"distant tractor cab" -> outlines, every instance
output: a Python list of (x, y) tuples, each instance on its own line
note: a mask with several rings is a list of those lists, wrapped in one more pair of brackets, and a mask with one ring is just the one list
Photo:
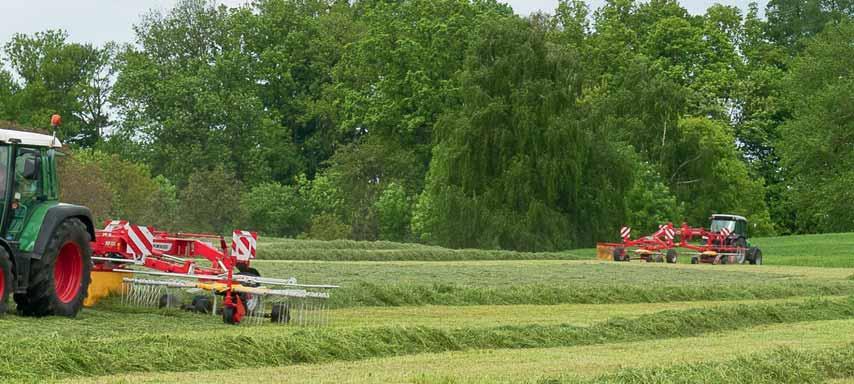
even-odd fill
[(747, 227), (747, 219), (741, 216), (726, 214), (715, 214), (710, 217), (711, 224), (710, 225), (710, 231), (715, 232), (723, 232), (721, 231), (729, 232), (734, 240), (746, 240), (748, 236)]

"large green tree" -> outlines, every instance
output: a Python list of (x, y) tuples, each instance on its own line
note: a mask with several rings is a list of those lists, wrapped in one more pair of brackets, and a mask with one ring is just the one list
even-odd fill
[(17, 34), (4, 47), (5, 59), (15, 76), (10, 76), (4, 71), (0, 71), (0, 95), (4, 100), (0, 102), (0, 111), (6, 119), (16, 121), (24, 126), (48, 128), (51, 114), (62, 114), (64, 123), (56, 134), (63, 140), (83, 146), (93, 146), (101, 139), (104, 129), (110, 126), (107, 97), (111, 89), (113, 69), (112, 64), (114, 45), (109, 43), (102, 49), (89, 44), (68, 43), (68, 33), (58, 30), (49, 30), (31, 35)]
[(791, 72), (786, 79), (787, 100), (793, 112), (792, 118), (785, 122), (781, 128), (780, 150), (783, 164), (789, 176), (787, 195), (796, 215), (795, 219), (796, 229), (805, 232), (848, 231), (854, 230), (854, 210), (851, 205), (854, 200), (854, 78), (851, 65), (854, 60), (854, 22), (847, 22), (837, 25), (829, 26), (821, 33), (807, 42), (803, 54), (794, 61)]
[(459, 247), (480, 247), (541, 250), (591, 245), (596, 239), (606, 236), (624, 220), (623, 193), (631, 183), (632, 150), (614, 139), (614, 135), (591, 118), (582, 99), (585, 80), (584, 64), (571, 49), (549, 44), (547, 26), (510, 17), (485, 23), (477, 33), (456, 88), (462, 103), (444, 114), (437, 125), (437, 136), (427, 185), (415, 217), (420, 235), (441, 244)]

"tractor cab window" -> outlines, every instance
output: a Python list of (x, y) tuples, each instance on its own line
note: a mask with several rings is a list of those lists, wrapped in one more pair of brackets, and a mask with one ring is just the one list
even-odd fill
[(7, 185), (8, 160), (9, 148), (8, 146), (0, 146), (0, 200), (4, 199)]
[(711, 232), (719, 232), (725, 228), (731, 232), (735, 232), (736, 221), (732, 220), (715, 219), (711, 221), (711, 226), (710, 228)]
[(15, 192), (20, 194), (20, 201), (31, 201), (37, 196), (38, 192), (39, 179), (40, 171), (39, 167), (40, 153), (38, 149), (24, 148), (19, 148), (16, 158), (15, 171)]

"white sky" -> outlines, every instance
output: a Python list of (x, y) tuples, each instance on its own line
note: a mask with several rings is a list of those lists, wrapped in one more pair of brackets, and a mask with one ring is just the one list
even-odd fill
[[(153, 8), (167, 9), (174, 4), (176, 0), (0, 0), (0, 45), (6, 44), (14, 33), (32, 33), (48, 29), (65, 29), (73, 42), (92, 42), (99, 45), (107, 41), (130, 42), (134, 40), (132, 25), (139, 21), (140, 15)], [(520, 14), (526, 15), (537, 10), (552, 11), (557, 4), (557, 0), (505, 0)], [(750, 0), (680, 0), (691, 13), (702, 14), (707, 7), (715, 3), (738, 6), (745, 10)], [(220, 0), (220, 2), (232, 6), (248, 2), (248, 0)], [(600, 6), (605, 0), (587, 0), (593, 10)], [(762, 10), (768, 0), (757, 0)]]

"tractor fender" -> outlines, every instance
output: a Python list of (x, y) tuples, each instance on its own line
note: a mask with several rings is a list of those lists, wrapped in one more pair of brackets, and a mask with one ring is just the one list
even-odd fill
[(15, 273), (14, 293), (26, 294), (29, 285), (30, 265), (33, 259), (40, 260), (47, 250), (48, 243), (59, 225), (65, 220), (71, 218), (79, 219), (86, 227), (91, 241), (95, 241), (95, 232), (91, 212), (87, 207), (60, 203), (48, 208), (40, 222), (33, 216), (27, 224), (27, 228), (33, 226), (39, 228), (37, 238), (32, 243), (32, 250), (20, 248), (16, 252), (12, 253)]
[(90, 237), (90, 241), (95, 241), (95, 231), (91, 211), (87, 207), (69, 204), (58, 204), (48, 209), (41, 224), (38, 236), (30, 253), (31, 258), (36, 259), (40, 259), (45, 252), (51, 237), (60, 223), (69, 218), (75, 218), (83, 222), (86, 227)]

